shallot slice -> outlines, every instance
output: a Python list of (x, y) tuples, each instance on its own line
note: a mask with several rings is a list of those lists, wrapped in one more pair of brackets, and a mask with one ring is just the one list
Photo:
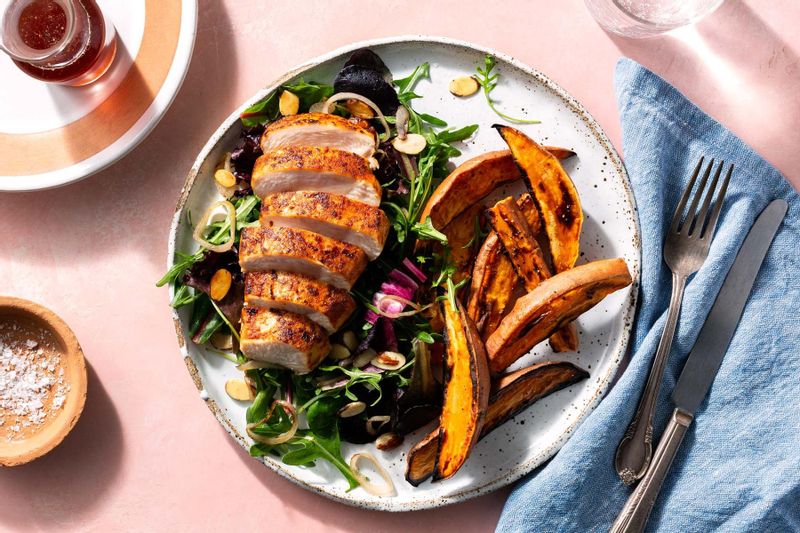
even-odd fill
[[(236, 211), (234, 205), (230, 202), (226, 200), (221, 200), (211, 205), (206, 211), (197, 225), (193, 233), (193, 239), (206, 249), (213, 252), (222, 253), (231, 249), (234, 243), (236, 232)], [(217, 245), (211, 243), (204, 239), (202, 235), (210, 219), (218, 207), (222, 207), (226, 210), (226, 215), (230, 228), (230, 237), (225, 243)]]
[[(391, 131), (389, 125), (379, 107), (371, 100), (359, 94), (350, 92), (342, 92), (333, 95), (326, 100), (321, 112), (324, 113), (330, 113), (331, 105), (337, 101), (354, 99), (363, 102), (375, 111), (376, 115), (384, 129), (384, 133), (388, 139), (391, 135)], [(380, 139), (378, 138), (376, 142), (379, 143)]]
[[(396, 496), (396, 490), (389, 474), (380, 464), (374, 456), (369, 453), (364, 452), (355, 454), (350, 458), (349, 465), (353, 475), (365, 491), (372, 495), (381, 497), (392, 496)], [(377, 485), (371, 482), (358, 468), (358, 462), (362, 459), (371, 462), (375, 470), (384, 480), (384, 486)]]

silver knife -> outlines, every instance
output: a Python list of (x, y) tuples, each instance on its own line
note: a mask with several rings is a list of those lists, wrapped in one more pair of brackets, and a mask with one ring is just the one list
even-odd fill
[(698, 408), (707, 394), (721, 364), (740, 319), (755, 279), (773, 239), (786, 213), (788, 206), (784, 200), (774, 200), (762, 212), (754, 223), (741, 247), (710, 312), (688, 357), (672, 395), (675, 408), (647, 471), (611, 528), (612, 533), (627, 533), (643, 531), (667, 473)]

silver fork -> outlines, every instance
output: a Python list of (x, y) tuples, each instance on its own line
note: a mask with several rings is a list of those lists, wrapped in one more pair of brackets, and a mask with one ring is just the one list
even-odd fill
[[(726, 191), (733, 169), (731, 164), (710, 213), (709, 209), (725, 162), (721, 161), (703, 199), (703, 194), (714, 165), (714, 159), (707, 165), (684, 219), (684, 210), (704, 162), (702, 156), (679, 202), (664, 244), (664, 259), (672, 272), (672, 291), (666, 322), (642, 397), (639, 402), (636, 413), (617, 449), (615, 464), (616, 471), (626, 485), (631, 485), (645, 474), (652, 457), (653, 416), (661, 382), (673, 339), (683, 297), (686, 282), (689, 276), (698, 271), (707, 257)], [(702, 197), (702, 205), (698, 209)]]

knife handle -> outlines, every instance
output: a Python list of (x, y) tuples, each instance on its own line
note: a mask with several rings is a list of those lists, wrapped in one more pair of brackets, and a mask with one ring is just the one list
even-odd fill
[(648, 519), (661, 489), (662, 485), (686, 433), (693, 420), (693, 415), (681, 409), (674, 409), (668, 425), (658, 445), (651, 463), (644, 476), (628, 499), (619, 516), (610, 529), (611, 533), (626, 533), (643, 532)]

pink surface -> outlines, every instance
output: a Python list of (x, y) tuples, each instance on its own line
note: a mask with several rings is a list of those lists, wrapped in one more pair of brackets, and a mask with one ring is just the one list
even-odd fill
[(350, 509), (299, 489), (249, 458), (212, 418), (189, 378), (177, 350), (165, 290), (153, 286), (164, 270), (167, 234), (175, 201), (195, 155), (220, 122), (237, 104), (290, 67), (352, 41), (408, 33), (436, 34), (477, 42), (510, 54), (550, 75), (585, 105), (619, 147), (620, 130), (612, 85), (613, 66), (620, 55), (632, 57), (658, 72), (759, 151), (796, 185), (800, 185), (800, 32), (800, 4), (792, 0), (765, 2), (731, 0), (698, 26), (675, 36), (637, 42), (609, 36), (596, 26), (580, 0), (558, 2), (513, 0), (501, 11), (493, 11), (488, 4), (466, 0), (433, 3), (425, 1), (376, 3), (361, 1), (307, 2), (202, 1), (196, 49), (186, 82), (163, 121), (133, 153), (107, 171), (72, 186), (36, 194), (0, 195), (0, 292), (41, 302), (61, 315), (75, 330), (90, 365), (89, 397), (83, 417), (66, 441), (48, 456), (29, 465), (0, 472), (0, 530), (163, 531), (231, 530), (370, 531), (480, 531), (493, 529), (508, 491), (503, 491), (441, 510), (393, 515)]

